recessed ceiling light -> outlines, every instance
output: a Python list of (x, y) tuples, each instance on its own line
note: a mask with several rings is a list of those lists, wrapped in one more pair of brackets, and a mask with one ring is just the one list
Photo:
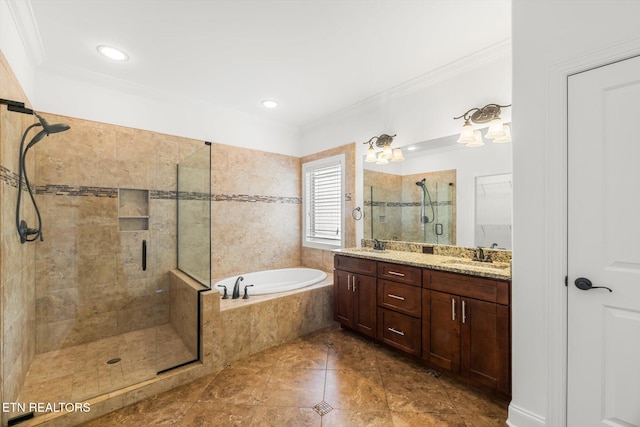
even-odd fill
[(279, 105), (278, 104), (276, 101), (270, 100), (263, 100), (262, 103), (263, 106), (270, 109), (275, 108)]
[(409, 151), (412, 151), (417, 150), (417, 147), (415, 146), (410, 146), (406, 149)]
[(98, 52), (110, 59), (118, 61), (125, 61), (129, 59), (129, 56), (124, 52), (118, 49), (111, 46), (101, 45), (97, 47)]

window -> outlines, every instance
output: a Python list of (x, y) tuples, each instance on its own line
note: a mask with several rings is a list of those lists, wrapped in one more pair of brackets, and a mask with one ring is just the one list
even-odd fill
[(303, 164), (302, 168), (304, 184), (303, 189), (303, 246), (324, 249), (334, 249), (343, 247), (344, 173), (344, 155), (340, 155)]

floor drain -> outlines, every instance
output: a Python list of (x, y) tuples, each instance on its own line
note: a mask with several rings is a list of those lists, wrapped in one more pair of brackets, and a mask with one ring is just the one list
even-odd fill
[(106, 363), (110, 365), (115, 364), (121, 361), (121, 358), (115, 358), (108, 360)]
[(333, 410), (333, 406), (332, 408), (327, 402), (323, 401), (322, 401), (314, 406), (313, 407), (314, 411), (320, 415), (321, 416), (323, 416)]

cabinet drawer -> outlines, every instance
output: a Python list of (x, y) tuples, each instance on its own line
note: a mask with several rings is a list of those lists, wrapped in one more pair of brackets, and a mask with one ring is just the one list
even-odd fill
[(383, 280), (379, 280), (378, 285), (378, 292), (377, 301), (379, 306), (419, 318), (421, 317), (421, 288), (404, 284)]
[(386, 344), (410, 354), (419, 356), (421, 353), (421, 320), (383, 308), (378, 308), (378, 338)]
[(422, 286), (421, 268), (404, 265), (387, 263), (381, 261), (378, 265), (378, 278), (390, 280), (415, 286)]
[(506, 305), (510, 304), (510, 282), (477, 277), (425, 269), (423, 272), (423, 279), (424, 287), (438, 291), (455, 294), (465, 297)]
[(338, 255), (334, 255), (334, 268), (336, 269), (374, 276), (376, 275), (377, 262), (372, 260), (346, 256)]

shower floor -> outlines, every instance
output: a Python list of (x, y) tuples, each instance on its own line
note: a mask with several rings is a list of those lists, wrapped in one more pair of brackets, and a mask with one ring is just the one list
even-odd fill
[[(36, 355), (32, 363), (17, 402), (81, 402), (85, 399), (113, 391), (154, 377), (160, 371), (195, 359), (194, 355), (188, 350), (169, 323), (159, 326), (131, 332), (88, 343)], [(121, 360), (110, 365), (106, 362), (117, 358)]]

